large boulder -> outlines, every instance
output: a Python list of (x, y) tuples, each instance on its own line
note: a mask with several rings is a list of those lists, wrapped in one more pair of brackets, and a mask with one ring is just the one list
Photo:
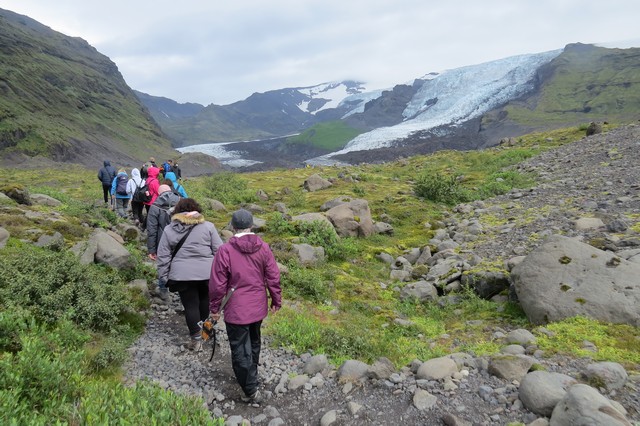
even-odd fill
[(627, 420), (606, 397), (602, 396), (597, 390), (587, 385), (579, 384), (570, 387), (563, 399), (557, 404), (552, 413), (549, 424), (553, 426), (592, 425), (623, 426), (632, 426), (632, 423)]
[(306, 191), (312, 192), (327, 188), (333, 185), (330, 182), (317, 174), (313, 174), (305, 180), (303, 186)]
[(316, 247), (305, 243), (299, 244), (293, 244), (292, 247), (293, 250), (297, 255), (301, 264), (306, 265), (316, 265), (321, 262), (325, 260), (325, 252), (323, 247)]
[(575, 379), (567, 375), (558, 373), (542, 371), (534, 371), (526, 375), (521, 382), (519, 390), (519, 397), (526, 408), (535, 413), (546, 417), (550, 416), (558, 402), (564, 397), (568, 388), (578, 382)]
[(326, 224), (330, 229), (334, 229), (332, 224), (326, 216), (321, 213), (317, 213), (306, 213), (294, 216), (291, 219), (292, 222), (311, 222), (318, 221)]
[[(97, 249), (95, 255), (95, 259), (96, 263), (100, 263), (108, 265), (114, 268), (129, 268), (133, 266), (132, 256), (125, 247), (106, 232), (97, 232), (92, 235), (91, 239), (95, 242)], [(92, 245), (90, 241), (89, 245)]]
[(342, 204), (332, 208), (325, 213), (327, 218), (330, 220), (339, 235), (343, 237), (367, 237), (375, 233), (375, 229), (373, 223), (369, 206), (367, 201), (362, 199), (355, 199), (347, 203)]
[(58, 200), (54, 198), (44, 194), (31, 194), (31, 200), (33, 204), (55, 207), (62, 205), (62, 203)]
[(401, 300), (417, 300), (421, 302), (432, 300), (436, 300), (438, 297), (438, 293), (436, 288), (430, 283), (426, 281), (423, 280), (408, 284), (402, 288), (400, 296)]
[(570, 238), (555, 235), (531, 253), (513, 269), (511, 275), (518, 298), (529, 320), (536, 325), (580, 315), (612, 323), (624, 323), (640, 327), (640, 265), (625, 260), (612, 253), (603, 251)]

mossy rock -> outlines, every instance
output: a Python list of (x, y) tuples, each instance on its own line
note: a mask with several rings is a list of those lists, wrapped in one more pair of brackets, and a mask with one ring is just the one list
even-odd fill
[(1, 191), (10, 198), (17, 202), (19, 204), (26, 205), (30, 206), (32, 203), (28, 189), (20, 185), (8, 185), (3, 187)]

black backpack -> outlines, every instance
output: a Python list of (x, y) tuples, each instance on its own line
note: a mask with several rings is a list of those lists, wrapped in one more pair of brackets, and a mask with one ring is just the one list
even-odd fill
[(147, 203), (151, 201), (152, 197), (147, 183), (145, 179), (144, 184), (140, 186), (136, 186), (136, 190), (134, 192), (133, 197), (133, 201), (141, 203)]
[(123, 174), (119, 174), (116, 178), (117, 179), (116, 186), (116, 194), (125, 196), (129, 194), (127, 194), (127, 190), (128, 176)]

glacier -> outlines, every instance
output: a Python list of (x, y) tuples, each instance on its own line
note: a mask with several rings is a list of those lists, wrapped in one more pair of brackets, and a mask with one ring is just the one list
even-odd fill
[(563, 50), (559, 49), (541, 53), (520, 55), (475, 65), (448, 70), (438, 74), (434, 73), (428, 74), (428, 78), (409, 103), (403, 112), (404, 122), (394, 126), (378, 128), (360, 135), (353, 139), (342, 149), (333, 153), (307, 160), (306, 163), (313, 165), (342, 164), (332, 159), (333, 156), (350, 152), (388, 147), (396, 140), (403, 139), (418, 131), (422, 131), (445, 125), (456, 125), (474, 118), (528, 92), (534, 88), (534, 77), (537, 70), (559, 55)]

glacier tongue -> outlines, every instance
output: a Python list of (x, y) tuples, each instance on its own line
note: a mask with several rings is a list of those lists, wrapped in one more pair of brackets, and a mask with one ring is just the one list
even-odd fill
[(541, 53), (515, 56), (477, 65), (468, 66), (446, 71), (425, 82), (407, 106), (403, 113), (404, 122), (394, 126), (381, 128), (359, 135), (348, 143), (342, 150), (320, 157), (308, 160), (308, 164), (331, 164), (337, 162), (330, 160), (332, 156), (353, 151), (376, 149), (390, 146), (394, 140), (402, 139), (417, 131), (426, 130), (445, 125), (454, 125), (477, 117), (484, 113), (524, 94), (533, 89), (533, 78), (537, 70), (543, 65), (549, 62), (561, 53), (562, 49)]

